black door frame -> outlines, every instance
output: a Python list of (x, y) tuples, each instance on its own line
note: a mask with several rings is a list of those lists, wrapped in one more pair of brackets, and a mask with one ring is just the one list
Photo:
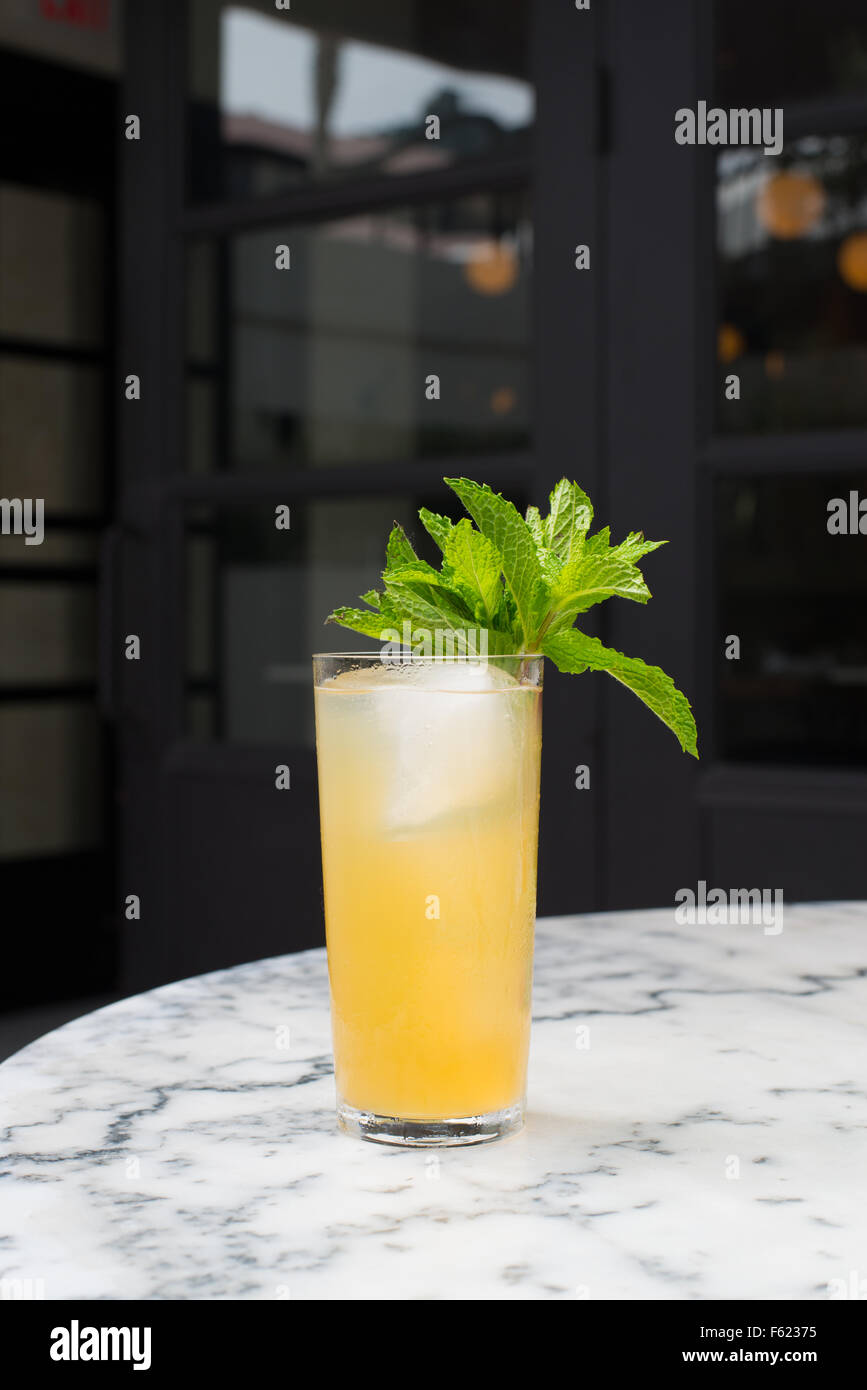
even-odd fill
[[(696, 533), (697, 486), (694, 459), (696, 389), (695, 340), (697, 152), (675, 144), (674, 106), (695, 101), (698, 9), (690, 0), (662, 0), (650, 7), (615, 2), (607, 8), (606, 47), (614, 73), (614, 138), (608, 162), (605, 283), (606, 291), (606, 518), (617, 536), (639, 528), (652, 538), (670, 538), (671, 544), (647, 559), (645, 570), (654, 598), (648, 605), (605, 604), (603, 637), (608, 645), (662, 667), (691, 698), (699, 727), (699, 751), (708, 749), (704, 713), (698, 690), (697, 632), (701, 602), (693, 581), (699, 561)], [(623, 909), (673, 903), (676, 886), (695, 881), (699, 866), (699, 834), (694, 810), (698, 772), (693, 759), (681, 754), (668, 731), (639, 706), (631, 694), (607, 682), (605, 720), (607, 841), (602, 895), (606, 906)]]

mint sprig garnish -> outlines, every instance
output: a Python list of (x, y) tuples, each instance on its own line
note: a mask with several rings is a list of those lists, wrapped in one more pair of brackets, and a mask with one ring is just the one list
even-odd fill
[(550, 510), (545, 518), (532, 506), (523, 518), (513, 504), (489, 487), (464, 478), (445, 478), (471, 517), (456, 523), (422, 508), (420, 520), (443, 554), (440, 570), (426, 563), (416, 553), (402, 527), (395, 523), (388, 540), (382, 590), (372, 590), (360, 597), (366, 608), (338, 607), (327, 620), (381, 641), (408, 623), (414, 628), (463, 634), (474, 628), (487, 630), (490, 655), (520, 653), (545, 655), (563, 672), (603, 671), (635, 693), (674, 734), (684, 751), (697, 757), (696, 728), (689, 702), (661, 669), (607, 647), (575, 626), (576, 619), (594, 605), (614, 596), (645, 604), (651, 595), (637, 562), (665, 542), (646, 541), (640, 532), (631, 532), (622, 543), (613, 546), (607, 526), (590, 536), (594, 507), (579, 485), (562, 478), (550, 496)]

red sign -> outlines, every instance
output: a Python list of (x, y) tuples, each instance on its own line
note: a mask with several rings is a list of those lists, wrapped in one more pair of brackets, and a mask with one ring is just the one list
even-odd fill
[(111, 0), (40, 0), (40, 12), (43, 18), (89, 29), (104, 30), (109, 28)]

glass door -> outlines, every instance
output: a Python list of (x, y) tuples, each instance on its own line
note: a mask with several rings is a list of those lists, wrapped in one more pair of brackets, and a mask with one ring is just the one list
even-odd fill
[[(609, 38), (618, 91), (618, 142), (611, 161), (609, 269), (613, 305), (608, 366), (613, 407), (610, 469), (615, 511), (643, 502), (639, 517), (674, 539), (655, 568), (654, 602), (639, 616), (615, 614), (614, 645), (646, 650), (695, 694), (702, 761), (697, 769), (673, 767), (653, 745), (640, 752), (631, 712), (612, 697), (608, 727), (610, 794), (608, 901), (625, 906), (671, 902), (679, 886), (783, 888), (786, 899), (863, 897), (867, 886), (862, 855), (867, 816), (867, 628), (864, 623), (865, 541), (858, 510), (867, 490), (867, 31), (862, 5), (833, 0), (826, 4), (726, 1), (704, 10), (669, 0), (653, 12), (660, 29), (626, 23), (633, 7), (617, 6)], [(749, 146), (687, 147), (673, 141), (675, 109), (702, 101), (722, 109), (781, 110), (785, 141), (776, 157)]]
[[(13, 137), (3, 141), (0, 157), (0, 496), (3, 500), (0, 571), (0, 880), (8, 934), (0, 1006), (13, 1007), (100, 993), (112, 986), (117, 952), (111, 817), (112, 744), (97, 704), (98, 660), (97, 627), (100, 539), (110, 513), (111, 381), (114, 345), (112, 302), (115, 83), (100, 72), (84, 44), (73, 67), (31, 18), (0, 24), (0, 120)], [(73, 930), (70, 912), (81, 919)]]
[[(730, 633), (740, 637), (740, 658), (713, 661), (714, 751), (720, 765), (706, 787), (711, 844), (718, 863), (742, 865), (742, 876), (757, 872), (760, 858), (792, 897), (864, 897), (863, 847), (867, 816), (867, 570), (858, 503), (867, 496), (867, 22), (863, 7), (841, 0), (820, 7), (767, 0), (757, 10), (738, 3), (715, 6), (716, 97), (721, 106), (771, 106), (785, 111), (785, 141), (775, 160), (756, 159), (754, 151), (724, 151), (707, 167), (715, 202), (716, 370), (701, 455), (708, 501), (713, 510), (715, 610), (711, 640), (718, 652)], [(771, 35), (782, 35), (787, 61), (771, 63)], [(730, 399), (723, 383), (734, 374), (740, 382), (739, 399)]]
[[(591, 169), (596, 131), (593, 119), (592, 28), (585, 29), (578, 59), (562, 50), (563, 15), (540, 18), (526, 5), (462, 4), (361, 7), (334, 0), (278, 11), (266, 3), (141, 4), (131, 3), (126, 108), (150, 125), (151, 139), (124, 157), (125, 359), (142, 379), (141, 399), (121, 411), (121, 614), (115, 635), (139, 634), (142, 660), (115, 660), (116, 714), (124, 734), (124, 891), (141, 896), (141, 917), (124, 928), (128, 987), (321, 942), (322, 928), (310, 652), (353, 646), (353, 635), (321, 625), (327, 612), (377, 583), (388, 527), (400, 519), (426, 550), (417, 509), (449, 510), (443, 474), (468, 474), (525, 503), (572, 466), (577, 440), (593, 441), (578, 393), (560, 393), (579, 288), (562, 223), (589, 226), (593, 205), (590, 177), (564, 199), (559, 159), (541, 159), (531, 54), (547, 53), (548, 124), (574, 110), (576, 168)], [(559, 749), (550, 804), (550, 911), (560, 890), (560, 837), (584, 819), (569, 769), (593, 734), (588, 703)], [(587, 835), (582, 893), (594, 893), (596, 847)], [(560, 262), (533, 286), (540, 247)], [(557, 404), (542, 417), (538, 401), (555, 392)], [(540, 342), (540, 304), (550, 329)]]

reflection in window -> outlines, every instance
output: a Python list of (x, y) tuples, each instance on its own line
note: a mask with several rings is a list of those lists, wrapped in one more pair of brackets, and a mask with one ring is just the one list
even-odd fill
[[(533, 113), (533, 92), (525, 77), (527, 10), (524, 4), (493, 8), (489, 0), (438, 3), (433, 22), (427, 6), (407, 0), (386, 10), (335, 0), (327, 6), (298, 3), (277, 16), (272, 6), (194, 0), (190, 43), (192, 106), (191, 178), (194, 198), (260, 196), (312, 179), (420, 172), (474, 157), (525, 154)], [(438, 140), (429, 138), (431, 115), (439, 120)]]
[(27, 703), (9, 700), (0, 702), (0, 766), (3, 770), (3, 795), (0, 799), (0, 862), (53, 855), (77, 853), (100, 846), (104, 835), (102, 797), (104, 751), (96, 712), (91, 699)]
[[(867, 581), (862, 534), (830, 534), (828, 503), (843, 498), (851, 511), (851, 493), (867, 500), (867, 472), (857, 476), (737, 478), (718, 481), (715, 501), (717, 562), (719, 573), (718, 625), (715, 640), (719, 681), (719, 754), (727, 759), (765, 763), (867, 765)], [(732, 635), (740, 639), (740, 659), (725, 659), (721, 654)]]
[(273, 504), (252, 505), (230, 510), (207, 509), (190, 524), (187, 545), (187, 685), (192, 735), (208, 731), (233, 743), (313, 744), (310, 655), (333, 644), (348, 650), (369, 646), (369, 641), (338, 628), (325, 628), (324, 619), (336, 605), (353, 601), (378, 581), (384, 562), (384, 541), (395, 518), (410, 526), (413, 512), (405, 497), (355, 498), (300, 502), (291, 508), (289, 529), (277, 529)]
[(235, 743), (283, 746), (313, 746), (311, 654), (323, 650), (370, 650), (371, 639), (336, 626), (324, 626), (324, 618), (337, 606), (354, 603), (367, 589), (380, 586), (387, 537), (395, 519), (404, 526), (420, 556), (436, 564), (440, 555), (417, 519), (421, 505), (458, 519), (463, 509), (444, 485), (432, 496), (391, 495), (318, 499), (292, 505), (289, 529), (276, 528), (274, 505), (262, 503), (223, 509), (205, 506), (188, 520), (186, 578), (186, 657), (187, 731), (192, 737), (219, 739)]
[[(228, 467), (252, 471), (394, 461), (472, 453), (513, 452), (529, 447), (529, 351), (531, 228), (525, 194), (478, 195), (458, 201), (365, 215), (317, 226), (274, 228), (237, 237), (219, 264), (225, 266), (228, 337), (222, 351), (228, 378), (228, 391), (215, 393), (212, 402), (227, 418), (211, 434), (226, 443)], [(291, 271), (275, 269), (276, 245), (290, 247)]]
[(0, 183), (0, 336), (77, 347), (96, 347), (102, 343), (105, 251), (102, 210), (94, 201)]
[[(767, 159), (759, 149), (735, 148), (720, 155), (717, 165), (717, 240), (719, 264), (719, 304), (717, 417), (720, 430), (753, 432), (858, 426), (867, 424), (867, 133), (805, 137), (786, 147), (780, 159)], [(723, 379), (733, 372), (740, 378), (740, 400), (725, 398)]]
[(45, 497), (47, 510), (65, 514), (101, 511), (103, 492), (104, 373), (100, 367), (0, 352), (0, 495)]
[(39, 582), (5, 580), (0, 589), (0, 689), (18, 686), (66, 685), (95, 679), (96, 641), (96, 591), (91, 584), (55, 582), (46, 579)]

